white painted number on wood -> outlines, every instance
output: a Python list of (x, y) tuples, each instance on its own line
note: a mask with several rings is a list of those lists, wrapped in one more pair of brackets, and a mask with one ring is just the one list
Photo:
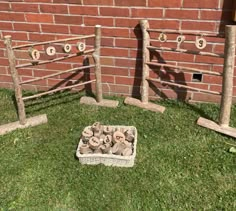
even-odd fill
[(54, 56), (56, 54), (56, 50), (55, 47), (50, 46), (50, 48), (49, 46), (46, 50), (46, 54), (49, 56)]
[(159, 41), (162, 42), (166, 42), (167, 40), (167, 35), (163, 33), (161, 33), (158, 38)]
[(176, 43), (181, 43), (185, 41), (185, 36), (181, 35), (179, 35), (176, 40), (178, 42)]
[(83, 42), (78, 42), (77, 45), (78, 50), (81, 52), (83, 52), (86, 48), (86, 44)]
[(38, 50), (34, 49), (30, 51), (30, 56), (31, 56), (33, 60), (39, 60), (40, 56), (40, 52)]
[(207, 41), (203, 38), (198, 38), (197, 40), (196, 38), (195, 46), (199, 49), (204, 49), (206, 47), (207, 43)]
[(65, 53), (69, 53), (71, 51), (72, 47), (70, 44), (65, 44), (63, 47), (63, 49)]

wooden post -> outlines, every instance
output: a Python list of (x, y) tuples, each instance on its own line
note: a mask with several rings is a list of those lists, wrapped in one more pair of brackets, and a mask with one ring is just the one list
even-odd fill
[(19, 121), (22, 125), (26, 124), (26, 119), (25, 108), (24, 103), (22, 97), (22, 92), (19, 79), (18, 72), (17, 72), (15, 67), (16, 65), (16, 61), (13, 50), (11, 45), (12, 41), (11, 36), (5, 36), (4, 39), (4, 44), (6, 45), (6, 49), (9, 62), (9, 66), (11, 74), (13, 81), (14, 86), (15, 94), (18, 110)]
[(101, 37), (101, 25), (96, 25), (95, 28), (95, 42), (94, 46), (95, 50), (93, 54), (93, 56), (95, 63), (95, 68), (96, 86), (96, 98), (97, 102), (101, 102), (103, 98), (102, 93), (102, 88), (101, 71), (100, 55)]
[(235, 21), (236, 21), (236, 1), (234, 0), (233, 3), (232, 16), (232, 20)]
[(148, 31), (147, 33), (147, 29), (149, 29), (149, 25), (148, 20), (141, 20), (140, 23), (141, 28), (143, 37), (142, 55), (142, 63), (143, 61), (142, 68), (142, 80), (141, 95), (141, 99), (142, 103), (148, 103), (149, 93), (149, 82), (146, 80), (149, 76), (149, 66), (145, 63), (150, 61), (150, 53), (147, 47), (148, 46), (150, 46), (150, 37)]
[(225, 40), (225, 48), (224, 52), (225, 56), (224, 63), (223, 77), (222, 92), (221, 105), (220, 110), (219, 125), (222, 127), (228, 127), (230, 120), (230, 116), (232, 103), (233, 85), (234, 68), (235, 62), (235, 47), (236, 31), (236, 27), (234, 26), (226, 26), (225, 35), (226, 35)]

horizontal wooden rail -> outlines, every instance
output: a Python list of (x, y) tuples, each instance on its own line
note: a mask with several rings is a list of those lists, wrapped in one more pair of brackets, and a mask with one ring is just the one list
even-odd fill
[(182, 30), (176, 30), (160, 29), (147, 29), (148, 32), (166, 33), (173, 34), (179, 34), (190, 35), (201, 36), (216, 37), (220, 37), (224, 38), (224, 34), (222, 32), (221, 34), (217, 33), (210, 32), (204, 31)]
[(25, 84), (26, 84), (38, 81), (49, 78), (60, 75), (71, 72), (75, 71), (82, 70), (90, 68), (94, 68), (96, 66), (94, 65), (90, 65), (88, 66), (84, 66), (71, 69), (65, 71), (61, 71), (56, 73), (51, 74), (37, 78), (24, 81), (20, 82), (20, 85)]
[(148, 49), (156, 51), (162, 51), (160, 50), (167, 51), (177, 52), (186, 53), (198, 55), (207, 56), (215, 57), (224, 58), (224, 54), (220, 54), (208, 52), (196, 51), (189, 50), (183, 49), (170, 48), (166, 47), (161, 47), (147, 46)]
[(189, 89), (195, 91), (197, 91), (210, 94), (217, 95), (221, 95), (221, 93), (219, 92), (211, 91), (197, 88), (181, 84), (179, 84), (169, 81), (163, 81), (159, 79), (147, 78), (146, 80), (152, 81), (163, 84), (167, 84), (168, 85), (177, 87), (182, 88)]
[(42, 45), (56, 43), (71, 41), (85, 39), (91, 38), (95, 37), (95, 34), (93, 34), (91, 35), (79, 36), (71, 38), (59, 39), (60, 40), (47, 41), (34, 43), (30, 44), (26, 44), (12, 47), (12, 49), (18, 49), (22, 48), (31, 47)]
[(30, 63), (21, 64), (16, 66), (16, 69), (28, 67), (39, 65), (51, 63), (64, 60), (72, 58), (83, 55), (91, 53), (95, 52), (94, 51), (94, 49), (90, 49), (92, 50), (83, 51), (85, 52), (80, 52), (64, 56), (65, 57), (59, 57), (51, 60), (41, 61), (33, 61)]
[(60, 91), (73, 88), (75, 87), (84, 85), (89, 84), (96, 81), (96, 79), (93, 79), (95, 80), (91, 80), (83, 83), (80, 83), (68, 86), (55, 89), (51, 90), (41, 93), (30, 96), (24, 97), (21, 99), (26, 100), (37, 98), (48, 94), (49, 94), (59, 91)]
[(196, 68), (187, 67), (174, 65), (167, 64), (155, 62), (146, 62), (146, 64), (153, 66), (163, 67), (167, 67), (172, 68), (184, 70), (193, 72), (197, 72), (206, 74), (211, 75), (222, 76), (222, 73), (209, 71), (208, 70), (204, 70)]

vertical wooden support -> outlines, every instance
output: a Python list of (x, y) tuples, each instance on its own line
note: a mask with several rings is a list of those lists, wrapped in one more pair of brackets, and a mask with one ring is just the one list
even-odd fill
[(142, 32), (143, 39), (142, 54), (142, 69), (143, 67), (142, 74), (142, 78), (141, 95), (141, 99), (142, 103), (148, 103), (149, 93), (149, 83), (147, 80), (147, 79), (149, 76), (149, 67), (146, 63), (150, 61), (150, 53), (147, 47), (148, 46), (150, 45), (150, 37), (148, 32), (147, 31), (148, 27), (149, 29), (149, 25), (148, 20), (141, 20), (140, 23), (141, 28)]
[(6, 46), (6, 49), (9, 62), (9, 66), (11, 74), (13, 81), (14, 88), (15, 92), (15, 94), (18, 110), (19, 121), (21, 125), (27, 124), (26, 123), (26, 119), (25, 108), (24, 103), (22, 97), (22, 92), (21, 87), (19, 83), (20, 82), (19, 79), (18, 73), (15, 67), (16, 65), (16, 61), (12, 47), (11, 42), (12, 44), (12, 41), (11, 36), (5, 36), (4, 38), (4, 42)]
[(95, 68), (96, 86), (96, 98), (97, 102), (101, 102), (103, 98), (102, 93), (102, 88), (101, 71), (100, 55), (101, 37), (101, 25), (96, 25), (95, 28), (95, 42), (94, 46), (95, 52), (94, 50), (93, 56), (95, 63)]
[(233, 7), (232, 12), (232, 20), (235, 21), (236, 21), (236, 1), (234, 0), (233, 2), (233, 6), (232, 9)]
[(95, 36), (94, 51), (93, 56), (92, 54), (95, 64), (95, 68), (96, 86), (96, 100), (93, 98), (87, 96), (83, 96), (80, 100), (81, 105), (82, 104), (95, 105), (100, 106), (113, 107), (113, 108), (117, 107), (119, 103), (118, 101), (110, 100), (103, 99), (102, 88), (101, 69), (100, 55), (101, 41), (101, 25), (96, 25), (95, 28)]
[(221, 104), (219, 121), (219, 125), (223, 127), (228, 127), (230, 120), (230, 116), (232, 103), (233, 85), (234, 68), (235, 62), (235, 47), (236, 31), (236, 27), (234, 26), (226, 26), (225, 35), (226, 35), (225, 40), (225, 45), (224, 56), (225, 54), (224, 65), (223, 76), (222, 93)]

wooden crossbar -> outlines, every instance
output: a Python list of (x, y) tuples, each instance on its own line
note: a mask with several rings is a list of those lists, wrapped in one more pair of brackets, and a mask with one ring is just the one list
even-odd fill
[(180, 66), (167, 64), (163, 63), (153, 62), (147, 62), (145, 63), (151, 66), (166, 67), (178, 69), (184, 70), (192, 72), (197, 72), (206, 74), (211, 75), (222, 76), (222, 73), (216, 72), (214, 72), (206, 70), (195, 68)]
[(72, 85), (64, 87), (62, 87), (55, 89), (44, 92), (43, 93), (37, 94), (30, 96), (24, 97), (21, 99), (26, 100), (37, 98), (48, 94), (49, 94), (60, 91), (73, 88), (76, 87), (84, 85), (89, 84), (96, 81), (96, 79), (88, 81), (85, 82)]
[(146, 47), (150, 50), (157, 51), (167, 51), (178, 52), (192, 54), (198, 55), (207, 56), (215, 57), (224, 58), (224, 54), (220, 54), (208, 52), (196, 51), (184, 49), (169, 48), (167, 47), (160, 47), (148, 46)]
[(63, 74), (75, 71), (82, 70), (90, 68), (94, 68), (96, 66), (94, 65), (90, 65), (88, 66), (84, 66), (71, 69), (64, 71), (59, 72), (51, 74), (41, 77), (37, 78), (24, 81), (20, 82), (20, 85), (25, 84), (26, 84), (38, 81), (49, 78)]
[(222, 34), (204, 31), (182, 30), (176, 30), (160, 29), (147, 29), (148, 32), (166, 33), (173, 34), (178, 34), (191, 35), (200, 36), (217, 37), (222, 37), (223, 39), (224, 35), (225, 34)]
[(15, 49), (25, 48), (28, 47), (32, 47), (42, 45), (56, 43), (71, 41), (84, 39), (93, 38), (95, 37), (95, 34), (91, 34), (93, 35), (79, 36), (71, 38), (60, 39), (58, 40), (47, 41), (34, 43), (30, 44), (26, 44), (12, 47), (13, 51)]
[(85, 55), (91, 53), (92, 53), (96, 50), (93, 49), (89, 49), (91, 50), (85, 50), (87, 51), (71, 54), (63, 57), (59, 57), (51, 60), (41, 61), (33, 61), (30, 63), (21, 64), (14, 67), (17, 69), (21, 68), (30, 67), (32, 66), (46, 64), (51, 63), (64, 60), (76, 57), (81, 55)]
[(147, 80), (152, 81), (163, 84), (165, 84), (181, 88), (189, 89), (190, 90), (197, 91), (205, 93), (217, 95), (221, 95), (221, 93), (219, 92), (211, 91), (197, 88), (181, 84), (176, 83), (169, 81), (165, 81), (158, 79), (154, 79), (149, 77), (148, 79), (147, 77)]

